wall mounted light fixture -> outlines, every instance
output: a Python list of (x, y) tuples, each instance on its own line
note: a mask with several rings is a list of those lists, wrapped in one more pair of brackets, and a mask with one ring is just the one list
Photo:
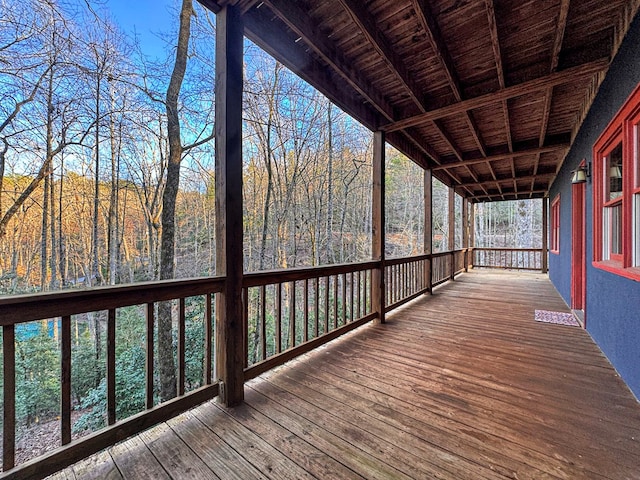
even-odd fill
[(582, 165), (572, 172), (571, 180), (572, 184), (576, 184), (585, 183), (590, 176), (591, 178), (590, 163), (586, 163), (585, 165)]

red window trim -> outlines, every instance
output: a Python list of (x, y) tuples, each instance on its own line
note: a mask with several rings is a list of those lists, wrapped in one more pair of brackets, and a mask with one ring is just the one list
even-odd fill
[[(631, 221), (633, 213), (633, 195), (639, 191), (636, 177), (639, 167), (640, 158), (634, 158), (636, 148), (640, 147), (636, 138), (636, 128), (640, 129), (640, 86), (639, 84), (602, 133), (594, 145), (593, 150), (592, 168), (593, 174), (593, 218), (594, 224), (593, 233), (594, 237), (593, 266), (627, 278), (640, 281), (640, 267), (633, 267), (633, 226)], [(603, 214), (604, 208), (614, 206), (618, 204), (622, 204), (622, 255), (610, 254), (610, 260), (603, 260)], [(622, 143), (623, 172), (628, 172), (623, 175), (622, 197), (609, 201), (605, 201), (608, 187), (605, 159), (619, 143)]]
[(550, 252), (554, 254), (560, 254), (560, 194), (558, 194), (552, 202), (551, 205), (551, 231), (550, 248)]

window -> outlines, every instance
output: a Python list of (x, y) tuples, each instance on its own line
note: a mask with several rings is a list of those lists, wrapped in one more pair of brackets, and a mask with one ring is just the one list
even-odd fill
[(640, 85), (631, 96), (609, 124), (594, 146), (593, 163), (594, 183), (594, 266), (640, 281)]
[(551, 228), (550, 249), (552, 253), (559, 254), (560, 249), (559, 245), (560, 235), (560, 195), (557, 195), (551, 204)]

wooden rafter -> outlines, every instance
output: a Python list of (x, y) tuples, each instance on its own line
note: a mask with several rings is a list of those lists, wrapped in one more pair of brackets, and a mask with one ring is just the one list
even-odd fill
[[(261, 8), (248, 9), (243, 16), (248, 37), (262, 45), (270, 53), (279, 59), (291, 70), (319, 88), (332, 84), (333, 80), (326, 68), (313, 65), (308, 55), (304, 51), (307, 46), (337, 73), (349, 86), (363, 97), (372, 108), (389, 121), (393, 121), (394, 117), (393, 109), (386, 99), (359, 75), (332, 41), (319, 33), (306, 14), (297, 3), (284, 0), (266, 0), (261, 3)], [(434, 161), (433, 153), (407, 130), (399, 133), (404, 137), (404, 142), (396, 135), (388, 135), (388, 139), (407, 153), (411, 150), (416, 154), (408, 156), (425, 167), (429, 165), (427, 159)], [(356, 103), (343, 88), (320, 89), (329, 98), (340, 106), (352, 112), (361, 112), (360, 120), (371, 129), (376, 129), (378, 123), (374, 118), (367, 122), (366, 105)], [(304, 46), (288, 38), (283, 38), (284, 32), (274, 32), (274, 28), (264, 28), (272, 22), (270, 13), (265, 11), (265, 5), (272, 12), (303, 41)]]
[[(561, 0), (554, 38), (554, 42), (551, 54), (550, 73), (556, 72), (558, 65), (567, 22), (570, 4), (570, 0)], [(546, 89), (545, 97), (545, 101), (540, 131), (539, 142), (540, 147), (544, 144), (551, 112), (551, 108), (553, 96), (553, 86)], [(540, 156), (537, 154), (533, 167), (533, 175), (536, 175), (538, 169)], [(531, 187), (533, 190), (533, 181)]]
[[(421, 92), (411, 74), (404, 63), (390, 45), (388, 41), (377, 27), (373, 18), (362, 1), (358, 0), (338, 0), (348, 13), (354, 22), (360, 29), (370, 45), (374, 47), (380, 56), (390, 69), (402, 83), (414, 102), (422, 111), (426, 111)], [(293, 2), (285, 2), (289, 4)]]
[(451, 88), (456, 101), (462, 101), (462, 92), (459, 79), (455, 69), (453, 65), (453, 61), (447, 47), (431, 9), (427, 0), (413, 0), (413, 4), (419, 21), (436, 56), (441, 65), (444, 74)]
[(467, 165), (471, 165), (502, 160), (508, 160), (519, 157), (534, 155), (541, 153), (555, 152), (565, 150), (569, 148), (570, 144), (560, 144), (556, 145), (551, 145), (535, 148), (493, 155), (485, 157), (473, 159), (468, 159), (461, 161), (443, 164), (433, 167), (432, 170), (436, 171), (460, 167)]
[(489, 184), (496, 185), (503, 183), (515, 181), (523, 181), (538, 180), (542, 181), (544, 180), (548, 180), (556, 176), (555, 172), (551, 173), (548, 173), (536, 175), (532, 175), (520, 176), (514, 179), (512, 176), (494, 179), (493, 180), (489, 179), (482, 181), (478, 181), (460, 184), (459, 187), (465, 187), (474, 188), (481, 187), (485, 186)]
[(609, 63), (608, 59), (602, 59), (564, 70), (532, 80), (504, 88), (495, 92), (472, 98), (388, 124), (380, 127), (387, 132), (400, 130), (412, 126), (420, 125), (434, 120), (462, 113), (471, 110), (491, 105), (509, 99), (537, 92), (552, 86), (556, 86), (588, 78), (605, 70)]
[(519, 199), (538, 198), (542, 197), (547, 193), (548, 189), (537, 189), (530, 191), (523, 192), (507, 191), (502, 192), (504, 193), (486, 194), (488, 195), (483, 194), (467, 197), (468, 200), (475, 202), (489, 201), (502, 200), (507, 200), (511, 199), (515, 200)]
[[(331, 40), (321, 33), (312, 22), (310, 18), (297, 2), (290, 2), (286, 0), (264, 0), (264, 5), (268, 6), (278, 17), (284, 23), (303, 40), (306, 45), (345, 80), (354, 89), (361, 95), (383, 116), (389, 120), (393, 120), (393, 109), (386, 99), (367, 82), (362, 78)], [(255, 11), (261, 9), (255, 9), (247, 13), (248, 17)]]
[[(455, 99), (459, 102), (463, 99), (462, 91), (459, 78), (455, 69), (452, 58), (444, 40), (437, 22), (429, 4), (426, 0), (413, 0), (413, 4), (419, 21), (436, 56), (441, 65), (442, 70), (449, 84)], [(465, 112), (467, 122), (472, 135), (482, 155), (486, 157), (486, 148), (480, 134), (479, 129), (471, 112)]]

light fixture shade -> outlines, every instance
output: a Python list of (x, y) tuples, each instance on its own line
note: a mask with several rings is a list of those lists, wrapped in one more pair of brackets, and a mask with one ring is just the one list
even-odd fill
[(609, 173), (609, 177), (613, 179), (618, 179), (622, 178), (622, 174), (620, 165), (615, 165), (610, 167)]
[(584, 167), (580, 167), (574, 171), (572, 177), (571, 182), (574, 184), (585, 183), (587, 180), (587, 175), (586, 170)]

